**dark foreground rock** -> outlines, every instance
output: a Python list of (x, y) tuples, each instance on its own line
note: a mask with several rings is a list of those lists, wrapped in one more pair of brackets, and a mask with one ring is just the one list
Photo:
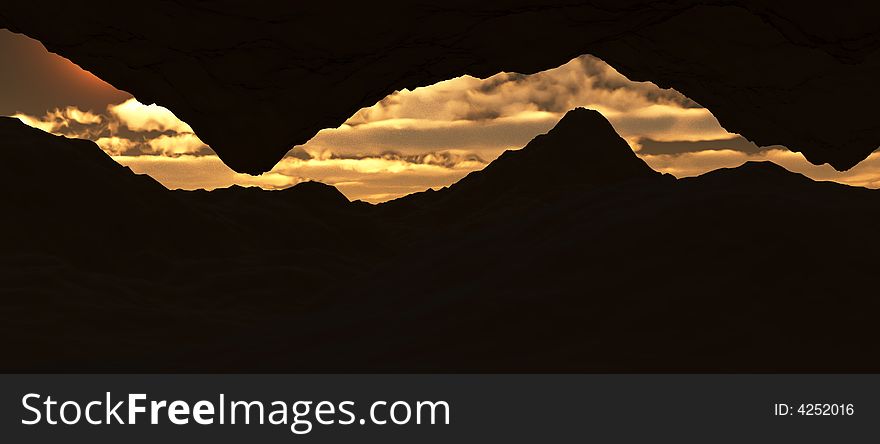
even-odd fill
[[(2, 175), (4, 249), (0, 261), (0, 329), (6, 339), (2, 369), (6, 371), (462, 371), (466, 372), (773, 371), (879, 371), (875, 252), (880, 250), (875, 224), (880, 214), (879, 192), (812, 180), (769, 163), (754, 163), (680, 180), (654, 172), (638, 159), (598, 113), (575, 109), (554, 130), (446, 189), (413, 195), (378, 206), (350, 202), (330, 186), (307, 182), (281, 192), (234, 188), (209, 192), (171, 192), (114, 164), (91, 143), (55, 137), (0, 118), (0, 151), (36, 169)], [(32, 179), (39, 169), (46, 173), (38, 184)]]

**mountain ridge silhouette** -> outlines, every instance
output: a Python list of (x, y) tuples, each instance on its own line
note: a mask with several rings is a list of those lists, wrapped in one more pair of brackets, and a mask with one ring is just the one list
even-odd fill
[[(634, 153), (627, 143), (615, 131), (608, 120), (597, 111), (579, 107), (567, 112), (551, 130), (536, 137), (521, 149), (507, 150), (482, 170), (472, 172), (454, 184), (436, 191), (416, 193), (384, 203), (393, 207), (424, 207), (451, 205), (458, 207), (481, 207), (500, 199), (521, 199), (556, 192), (564, 192), (573, 188), (611, 185), (633, 181), (661, 180), (662, 174), (655, 171)], [(589, 134), (589, 138), (583, 138), (584, 134)]]
[[(596, 111), (574, 110), (551, 131), (453, 186), (376, 205), (350, 202), (332, 186), (307, 181), (280, 192), (238, 187), (208, 191), (171, 191), (116, 164), (93, 143), (52, 136), (8, 119), (0, 119), (0, 143), (7, 158), (22, 158), (35, 168), (4, 176), (0, 192), (12, 217), (5, 218), (0, 289), (7, 305), (0, 332), (27, 340), (8, 342), (3, 371), (213, 371), (254, 372), (328, 371), (485, 372), (880, 371), (875, 331), (879, 299), (871, 297), (875, 273), (864, 252), (880, 248), (880, 241), (870, 235), (880, 214), (880, 191), (815, 181), (771, 163), (750, 163), (679, 180), (650, 170)], [(60, 173), (26, 187), (39, 171)], [(81, 170), (92, 173), (76, 183)]]
[[(597, 111), (584, 108), (576, 108), (565, 114), (559, 122), (548, 133), (537, 136), (524, 147), (517, 150), (508, 150), (482, 170), (475, 171), (449, 188), (469, 186), (471, 181), (478, 181), (484, 177), (496, 176), (496, 180), (503, 180), (509, 188), (520, 187), (566, 186), (608, 183), (660, 175), (634, 154), (628, 144), (616, 133), (608, 120)], [(528, 176), (537, 176), (542, 182), (529, 181)], [(525, 181), (520, 176), (531, 170)], [(585, 133), (589, 135), (589, 139), (584, 138)]]
[[(880, 130), (873, 104), (880, 101), (874, 80), (880, 73), (876, 47), (880, 46), (880, 8), (874, 2), (846, 2), (845, 7), (830, 8), (819, 2), (736, 0), (516, 1), (485, 0), (476, 5), (468, 1), (407, 2), (391, 0), (345, 5), (350, 20), (341, 26), (337, 3), (314, 3), (305, 18), (299, 3), (274, 1), (258, 3), (214, 2), (210, 10), (188, 2), (162, 2), (134, 14), (105, 0), (92, 9), (64, 3), (50, 16), (41, 2), (4, 2), (0, 27), (38, 39), (44, 46), (146, 103), (158, 103), (189, 124), (229, 167), (239, 172), (256, 174), (270, 170), (292, 147), (305, 143), (323, 128), (336, 128), (364, 107), (371, 107), (395, 91), (426, 86), (464, 75), (486, 79), (501, 72), (533, 74), (565, 64), (578, 55), (590, 54), (606, 61), (627, 78), (673, 88), (712, 112), (722, 126), (762, 146), (781, 145), (802, 152), (808, 161), (846, 170), (863, 160), (880, 145)], [(536, 105), (556, 109), (539, 90), (534, 97)], [(211, 63), (184, 63), (180, 60), (207, 60)], [(222, 37), (202, 29), (222, 29)], [(301, 36), (321, 36), (317, 41)], [(191, 26), (195, 19), (204, 27)]]

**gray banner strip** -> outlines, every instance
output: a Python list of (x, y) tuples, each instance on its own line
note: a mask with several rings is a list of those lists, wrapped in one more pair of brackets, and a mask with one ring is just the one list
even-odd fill
[[(0, 427), (4, 442), (27, 443), (79, 442), (100, 443), (252, 442), (256, 443), (309, 442), (318, 443), (359, 442), (406, 443), (461, 442), (548, 443), (589, 442), (673, 442), (677, 443), (758, 442), (878, 442), (880, 375), (109, 375), (0, 375)], [(123, 401), (110, 422), (128, 421), (128, 394), (147, 395), (134, 403), (146, 411), (135, 414), (135, 424), (89, 425), (83, 411), (91, 403), (90, 420), (104, 422), (107, 418), (107, 392), (113, 404)], [(237, 422), (230, 425), (230, 402), (262, 401), (264, 413), (253, 403), (249, 424), (243, 424), (245, 407), (236, 406)], [(178, 426), (170, 421), (167, 406), (178, 399), (175, 419), (189, 423)], [(74, 425), (61, 424), (60, 407), (66, 401), (65, 418), (72, 423), (79, 409), (79, 422)], [(295, 408), (299, 408), (298, 430), (310, 429), (300, 435), (291, 431)], [(156, 411), (157, 424), (152, 425), (152, 401), (167, 403)], [(269, 425), (269, 413), (275, 411), (274, 422), (282, 419), (286, 410), (286, 425)], [(432, 411), (426, 401), (434, 402), (436, 424), (427, 423)], [(394, 406), (394, 419), (407, 425), (393, 425), (391, 409), (397, 400), (406, 403)], [(201, 422), (214, 421), (209, 425), (197, 424), (194, 410), (199, 409)], [(442, 401), (448, 404), (449, 424), (445, 423)], [(47, 397), (59, 404), (49, 404), (51, 418), (46, 418)], [(328, 401), (320, 407), (322, 424), (316, 418), (319, 401)], [(419, 404), (422, 424), (414, 424)], [(36, 419), (39, 410), (40, 422), (34, 425), (21, 424)], [(219, 425), (221, 404), (224, 424)]]

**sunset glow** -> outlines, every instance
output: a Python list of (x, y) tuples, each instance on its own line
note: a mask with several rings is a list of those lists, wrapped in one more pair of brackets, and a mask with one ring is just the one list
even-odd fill
[[(230, 170), (198, 137), (190, 126), (161, 105), (142, 103), (23, 36), (3, 31), (0, 40), (17, 49), (25, 65), (49, 70), (54, 80), (21, 78), (22, 72), (7, 72), (5, 77), (18, 79), (15, 88), (46, 89), (54, 82), (74, 86), (69, 95), (57, 97), (54, 107), (28, 103), (25, 93), (2, 105), (2, 113), (19, 118), (23, 123), (55, 134), (92, 140), (118, 162), (140, 173), (149, 174), (171, 189), (212, 189), (236, 184), (278, 190), (310, 179), (336, 186), (351, 199), (379, 202), (418, 191), (450, 185), (472, 171), (479, 170), (508, 149), (516, 149), (553, 127), (566, 111), (581, 106), (599, 110), (630, 145), (654, 169), (681, 177), (697, 175), (721, 167), (733, 167), (749, 160), (770, 160), (813, 178), (875, 188), (880, 187), (880, 159), (876, 153), (848, 172), (838, 172), (827, 166), (813, 166), (800, 155), (778, 147), (759, 148), (726, 131), (709, 111), (677, 92), (646, 82), (631, 82), (602, 61), (590, 56), (579, 57), (560, 67), (532, 75), (501, 73), (486, 79), (463, 76), (425, 87), (394, 92), (373, 106), (362, 109), (337, 128), (323, 130), (304, 145), (296, 147), (268, 173), (253, 177)], [(646, 144), (664, 147), (662, 153), (641, 149)], [(98, 105), (93, 98), (100, 97), (104, 101)]]

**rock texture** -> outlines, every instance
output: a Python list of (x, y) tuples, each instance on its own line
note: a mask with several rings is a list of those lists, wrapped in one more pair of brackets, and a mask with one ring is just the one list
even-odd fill
[(755, 0), (599, 0), (577, 1), (541, 0), (486, 1), (458, 0), (350, 2), (230, 1), (156, 1), (140, 10), (125, 2), (101, 0), (90, 2), (4, 2), (0, 9), (0, 25), (40, 40), (50, 50), (68, 58), (144, 102), (156, 102), (171, 109), (192, 127), (234, 170), (256, 174), (270, 169), (291, 146), (307, 141), (320, 129), (337, 126), (360, 108), (371, 105), (394, 90), (427, 85), (462, 74), (486, 77), (501, 71), (529, 73), (556, 67), (583, 53), (598, 56), (634, 80), (650, 80), (664, 87), (673, 87), (711, 110), (725, 128), (764, 146), (779, 144), (804, 153), (810, 161), (846, 170), (880, 146), (880, 126), (873, 110), (880, 99), (875, 83), (880, 74), (880, 6), (871, 2), (848, 2), (829, 5), (795, 1), (766, 2)]

